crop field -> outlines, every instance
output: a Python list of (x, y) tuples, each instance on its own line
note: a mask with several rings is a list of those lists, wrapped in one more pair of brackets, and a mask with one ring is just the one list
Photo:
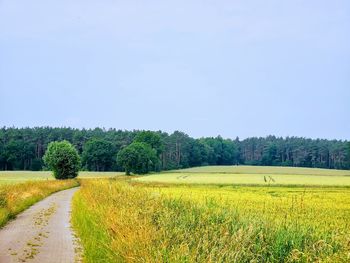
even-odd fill
[(346, 170), (335, 170), (321, 169), (303, 168), (281, 167), (241, 166), (213, 166), (209, 167), (203, 167), (186, 169), (155, 174), (135, 179), (142, 182), (150, 182), (184, 184), (206, 184), (229, 185), (278, 185), (301, 186), (350, 186), (350, 171)]
[(321, 169), (317, 168), (310, 168), (292, 167), (258, 166), (249, 166), (241, 165), (239, 166), (204, 166), (178, 170), (170, 171), (170, 173), (204, 173), (241, 174), (278, 174), (301, 175), (314, 175), (345, 176), (350, 176), (350, 170)]
[(287, 187), (264, 187), (196, 185), (145, 184), (120, 178), (112, 180), (82, 180), (82, 187), (73, 200), (73, 222), (85, 248), (85, 262), (95, 262), (99, 260), (106, 262), (198, 262), (350, 262), (350, 188), (316, 187), (309, 188)]
[[(0, 171), (0, 185), (3, 184), (12, 184), (30, 181), (54, 180), (54, 179), (51, 172), (47, 171)], [(124, 173), (112, 172), (87, 172), (83, 171), (79, 173), (79, 177), (77, 178), (106, 178), (118, 176), (123, 174)]]

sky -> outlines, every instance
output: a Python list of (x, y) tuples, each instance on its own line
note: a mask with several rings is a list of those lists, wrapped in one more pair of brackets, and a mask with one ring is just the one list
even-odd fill
[(184, 0), (155, 1), (127, 0), (0, 0), (0, 126), (45, 126), (87, 128), (102, 127), (132, 130), (137, 129), (162, 130), (168, 132), (179, 130), (195, 137), (220, 135), (227, 138), (275, 135), (350, 140), (350, 0)]

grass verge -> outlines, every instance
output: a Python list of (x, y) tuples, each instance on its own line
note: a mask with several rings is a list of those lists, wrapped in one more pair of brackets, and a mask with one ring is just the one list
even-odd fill
[(41, 200), (51, 194), (58, 191), (74, 187), (79, 185), (78, 180), (66, 180), (58, 181), (49, 180), (45, 181), (28, 182), (8, 185), (0, 185), (0, 227), (4, 226), (9, 220), (13, 218), (19, 213), (23, 211), (35, 203)]

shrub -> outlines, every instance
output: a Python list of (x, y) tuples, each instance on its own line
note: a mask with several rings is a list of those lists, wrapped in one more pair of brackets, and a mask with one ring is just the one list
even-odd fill
[(51, 142), (48, 146), (47, 150), (43, 158), (45, 165), (51, 170), (52, 170), (56, 179), (69, 179), (77, 177), (81, 164), (79, 155), (77, 151), (72, 144), (67, 141), (63, 141), (59, 142)]

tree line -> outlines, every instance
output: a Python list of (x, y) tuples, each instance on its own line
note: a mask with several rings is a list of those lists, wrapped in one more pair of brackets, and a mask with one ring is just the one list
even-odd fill
[[(40, 170), (44, 168), (43, 158), (49, 142), (67, 140), (76, 148), (81, 158), (83, 169), (91, 171), (123, 171), (127, 166), (130, 172), (135, 172), (131, 169), (136, 169), (140, 173), (151, 171), (167, 170), (207, 165), (258, 165), (311, 167), (337, 169), (350, 169), (350, 142), (339, 140), (311, 139), (296, 137), (288, 137), (284, 138), (272, 136), (264, 137), (253, 137), (242, 140), (238, 139), (225, 139), (220, 136), (195, 139), (180, 131), (176, 131), (171, 134), (160, 131), (141, 131), (137, 130), (131, 131), (99, 128), (91, 129), (58, 128), (48, 127), (22, 128), (4, 127), (0, 129), (0, 170)], [(137, 161), (144, 162), (136, 168), (129, 167)]]

